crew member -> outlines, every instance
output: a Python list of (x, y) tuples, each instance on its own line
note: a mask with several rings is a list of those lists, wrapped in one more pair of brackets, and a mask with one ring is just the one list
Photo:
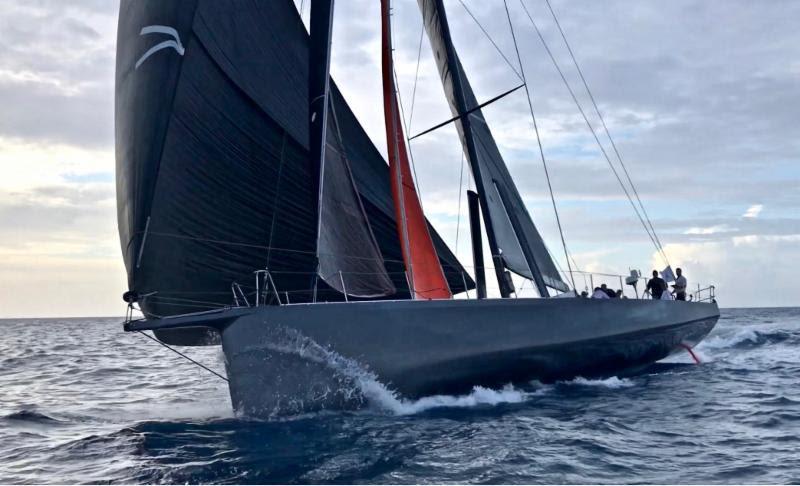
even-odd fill
[(667, 285), (666, 281), (660, 278), (657, 270), (653, 270), (652, 274), (653, 278), (648, 281), (646, 289), (654, 300), (659, 300), (663, 292), (667, 289)]
[(684, 301), (686, 300), (686, 296), (687, 280), (682, 274), (682, 269), (677, 267), (676, 271), (677, 277), (673, 286), (675, 296), (675, 300)]

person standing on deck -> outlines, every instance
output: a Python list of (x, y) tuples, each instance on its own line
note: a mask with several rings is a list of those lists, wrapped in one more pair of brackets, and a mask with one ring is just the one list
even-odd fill
[(677, 277), (673, 286), (675, 296), (675, 300), (684, 301), (686, 300), (686, 296), (687, 280), (682, 274), (682, 269), (677, 267), (676, 271)]
[(657, 270), (653, 270), (652, 274), (653, 278), (648, 281), (646, 289), (646, 292), (649, 292), (653, 300), (659, 300), (662, 294), (667, 288), (667, 282), (660, 278)]

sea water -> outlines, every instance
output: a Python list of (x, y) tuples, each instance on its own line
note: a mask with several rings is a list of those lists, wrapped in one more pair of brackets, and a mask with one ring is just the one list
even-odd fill
[[(723, 310), (718, 326), (696, 350), (703, 363), (695, 366), (688, 355), (675, 357), (635, 376), (593, 380), (581, 379), (546, 385), (535, 383), (492, 389), (478, 387), (464, 396), (436, 396), (407, 401), (353, 363), (331, 355), (331, 364), (352, 374), (366, 405), (360, 410), (326, 412), (258, 421), (235, 417), (231, 410), (226, 383), (140, 335), (123, 333), (119, 318), (0, 320), (0, 483), (201, 483), (441, 483), (445, 482), (538, 483), (799, 483), (800, 475), (800, 308)], [(194, 359), (224, 372), (223, 356), (218, 348), (181, 348)]]

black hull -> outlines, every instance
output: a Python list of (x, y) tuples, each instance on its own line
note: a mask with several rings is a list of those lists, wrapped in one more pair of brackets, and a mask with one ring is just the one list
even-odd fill
[(347, 406), (361, 399), (353, 396), (353, 387), (373, 386), (372, 377), (404, 398), (469, 392), (474, 386), (500, 387), (509, 383), (548, 382), (581, 376), (588, 378), (623, 374), (649, 365), (702, 340), (716, 324), (719, 314), (716, 304), (645, 301), (598, 301), (578, 299), (506, 299), (479, 301), (420, 301), (292, 306), (257, 309), (252, 315), (237, 319), (222, 332), (223, 348), (226, 354), (232, 401), (237, 411), (252, 415), (305, 411), (322, 408)]
[(468, 392), (475, 384), (498, 389), (507, 383), (522, 384), (535, 380), (546, 383), (577, 378), (604, 378), (634, 373), (674, 353), (686, 352), (684, 346), (693, 347), (709, 333), (716, 324), (717, 317), (679, 325), (590, 340), (530, 348), (508, 353), (496, 353), (449, 363), (445, 366), (436, 366), (418, 369), (418, 376), (424, 376), (425, 380), (408, 379), (402, 383), (407, 395), (413, 397), (441, 394), (459, 394)]

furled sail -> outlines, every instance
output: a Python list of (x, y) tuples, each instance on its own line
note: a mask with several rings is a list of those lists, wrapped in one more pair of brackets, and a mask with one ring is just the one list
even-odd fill
[(311, 3), (311, 21), (309, 67), (309, 102), (310, 144), (312, 161), (319, 175), (318, 184), (319, 204), (317, 240), (318, 275), (331, 287), (345, 294), (358, 297), (376, 297), (394, 294), (396, 290), (385, 270), (382, 256), (372, 232), (358, 193), (355, 188), (350, 167), (343, 146), (337, 118), (329, 97), (330, 63), (334, 4), (333, 0), (317, 0)]
[(390, 8), (390, 0), (381, 0), (382, 24), (382, 59), (384, 110), (392, 192), (395, 204), (396, 221), (408, 279), (415, 298), (424, 299), (448, 299), (452, 297), (429, 232), (411, 172), (395, 87), (392, 53)]
[[(268, 268), (282, 297), (294, 302), (311, 302), (316, 265), (318, 192), (310, 182), (318, 178), (309, 153), (308, 36), (292, 0), (187, 0), (171, 2), (160, 0), (123, 0), (120, 5), (117, 51), (115, 118), (116, 122), (117, 196), (119, 232), (130, 290), (139, 295), (141, 307), (149, 315), (171, 315), (230, 305), (233, 281), (252, 293), (254, 270)], [(387, 165), (332, 82), (329, 99), (336, 115), (341, 143), (367, 216), (399, 298), (408, 298), (394, 216)], [(463, 292), (462, 268), (439, 236), (431, 232), (441, 262), (447, 270), (450, 288)], [(317, 300), (343, 300), (343, 294), (321, 282)]]
[[(477, 109), (457, 120), (456, 125), (476, 182), (496, 268), (505, 267), (525, 277), (540, 281), (548, 287), (564, 291), (570, 289), (561, 278), (556, 266), (530, 216), (506, 166), (481, 110)], [(453, 45), (442, 0), (418, 0), (423, 16), (426, 31), (431, 44), (447, 99), (454, 117), (467, 112), (479, 106)]]

